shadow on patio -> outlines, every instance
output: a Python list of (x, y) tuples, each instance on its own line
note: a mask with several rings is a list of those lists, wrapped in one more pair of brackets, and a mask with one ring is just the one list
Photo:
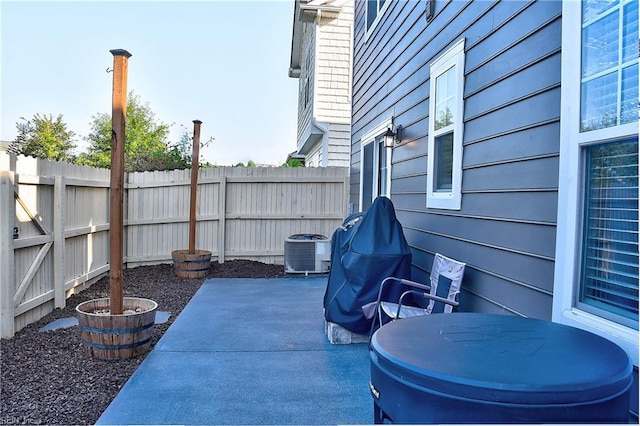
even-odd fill
[(370, 368), (367, 344), (331, 345), (324, 334), (323, 299), (327, 277), (300, 277), (273, 279), (210, 279), (206, 281), (100, 418), (97, 424), (364, 424), (373, 422), (372, 399), (369, 389)]

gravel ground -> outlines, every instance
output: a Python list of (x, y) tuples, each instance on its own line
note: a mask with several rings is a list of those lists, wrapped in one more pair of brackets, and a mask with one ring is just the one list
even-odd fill
[[(0, 340), (0, 425), (13, 424), (38, 424), (75, 425), (94, 424), (144, 358), (140, 357), (116, 362), (109, 362), (93, 359), (83, 353), (78, 326), (43, 332), (37, 330), (57, 319), (75, 317), (75, 307), (83, 301), (109, 296), (109, 277), (104, 277), (88, 289), (69, 298), (65, 309), (57, 309), (45, 317), (19, 331), (13, 338)], [(203, 279), (185, 279), (175, 277), (172, 265), (155, 265), (124, 270), (124, 296), (144, 297), (158, 302), (158, 311), (167, 311), (172, 314), (166, 323), (154, 325), (153, 347), (202, 284)], [(285, 275), (283, 265), (269, 265), (258, 262), (235, 260), (219, 264), (213, 262), (209, 272), (209, 278), (272, 278)]]

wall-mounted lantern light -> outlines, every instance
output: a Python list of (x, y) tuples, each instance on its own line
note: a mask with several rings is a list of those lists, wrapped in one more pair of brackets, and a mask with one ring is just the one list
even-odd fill
[(383, 144), (385, 148), (392, 148), (396, 143), (400, 143), (401, 139), (402, 126), (397, 125), (395, 134), (389, 127), (383, 136)]
[(392, 128), (387, 128), (387, 129), (383, 136), (383, 144), (385, 148), (393, 148), (395, 140), (396, 134), (390, 129)]

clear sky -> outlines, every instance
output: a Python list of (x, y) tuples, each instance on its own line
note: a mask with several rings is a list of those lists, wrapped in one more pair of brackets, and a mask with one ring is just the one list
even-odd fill
[(215, 137), (213, 144), (201, 151), (205, 160), (217, 165), (230, 165), (251, 160), (257, 163), (281, 164), (296, 147), (298, 79), (288, 78), (294, 0), (169, 1), (53, 2), (7, 1), (0, 2), (1, 28), (1, 140), (10, 141), (16, 138), (16, 122), (40, 114), (62, 115), (68, 129), (76, 132), (79, 151), (87, 147), (82, 137), (89, 133), (92, 116), (101, 112), (111, 114), (112, 73), (105, 72), (114, 65), (110, 49), (126, 49), (133, 55), (129, 60), (128, 85), (155, 113), (157, 121), (172, 125), (171, 141), (179, 140), (185, 126), (192, 134), (194, 118), (202, 121), (201, 142)]

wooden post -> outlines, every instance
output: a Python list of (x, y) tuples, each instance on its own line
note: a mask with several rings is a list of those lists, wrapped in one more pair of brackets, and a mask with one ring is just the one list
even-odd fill
[(195, 254), (196, 226), (196, 217), (197, 195), (197, 190), (199, 166), (200, 129), (202, 122), (199, 120), (193, 120), (194, 125), (194, 129), (192, 149), (191, 189), (190, 196), (190, 207), (189, 230), (189, 247), (188, 249), (190, 254)]
[(119, 49), (109, 51), (114, 56), (112, 103), (112, 129), (110, 187), (110, 226), (109, 230), (110, 242), (110, 310), (112, 315), (118, 315), (123, 313), (123, 294), (122, 285), (123, 263), (123, 197), (124, 175), (125, 135), (127, 87), (128, 58), (132, 56), (128, 51)]
[(15, 184), (15, 175), (13, 171), (7, 170), (0, 170), (0, 204), (2, 207), (0, 210), (0, 337), (7, 339), (13, 337), (15, 330), (15, 314), (14, 297), (16, 285), (15, 281), (14, 256), (14, 246), (13, 235), (16, 218), (16, 203), (14, 198)]
[(63, 176), (55, 176), (54, 185), (54, 210), (53, 232), (54, 238), (53, 251), (54, 263), (53, 267), (54, 271), (53, 279), (54, 289), (54, 307), (63, 309), (66, 305), (65, 275), (66, 270), (65, 263), (65, 234), (66, 210), (66, 204), (65, 200), (66, 194), (66, 178)]
[(225, 248), (226, 231), (226, 189), (227, 185), (226, 168), (222, 169), (223, 174), (220, 178), (219, 188), (218, 211), (218, 263), (221, 264), (225, 262), (225, 253), (226, 247)]

